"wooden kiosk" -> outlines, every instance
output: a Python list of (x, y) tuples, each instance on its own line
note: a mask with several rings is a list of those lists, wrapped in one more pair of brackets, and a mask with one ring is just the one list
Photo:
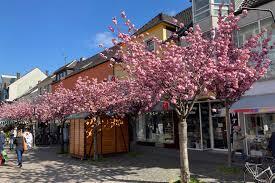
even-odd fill
[[(102, 116), (104, 117), (100, 117), (99, 124), (97, 128), (97, 154), (102, 155), (116, 153), (129, 152), (129, 145), (128, 124), (127, 120), (122, 118), (117, 118), (106, 116)], [(89, 118), (89, 113), (81, 113), (72, 115), (67, 118), (69, 125), (70, 123), (69, 132), (69, 152), (71, 156), (80, 158), (85, 159), (93, 156), (94, 149), (93, 140), (95, 119)]]

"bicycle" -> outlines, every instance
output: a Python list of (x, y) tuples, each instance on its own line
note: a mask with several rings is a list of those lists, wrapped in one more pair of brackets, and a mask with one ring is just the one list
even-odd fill
[(265, 169), (266, 168), (263, 168), (262, 164), (259, 164), (247, 162), (245, 164), (244, 178), (244, 182), (251, 181), (255, 181), (257, 183), (268, 183), (271, 177), (272, 175), (273, 177), (273, 173), (270, 166)]

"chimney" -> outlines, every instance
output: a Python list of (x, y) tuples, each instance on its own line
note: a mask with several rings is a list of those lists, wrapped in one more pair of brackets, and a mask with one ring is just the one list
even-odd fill
[(46, 76), (49, 76), (49, 71), (47, 69), (45, 72)]
[(20, 79), (20, 73), (18, 71), (16, 74), (17, 80)]
[(84, 57), (80, 57), (80, 61), (83, 61), (87, 59)]

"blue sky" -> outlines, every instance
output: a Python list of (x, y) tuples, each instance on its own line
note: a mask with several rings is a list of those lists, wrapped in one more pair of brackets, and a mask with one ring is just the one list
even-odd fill
[(0, 0), (0, 74), (14, 74), (17, 72), (24, 74), (35, 67), (39, 68), (43, 71), (48, 70), (52, 72), (65, 63), (64, 58), (65, 54), (68, 61), (82, 57), (88, 57), (100, 51), (96, 45), (100, 42), (110, 39), (111, 35), (108, 33), (107, 26), (111, 24), (111, 17), (118, 16), (121, 10), (125, 10), (128, 16), (137, 28), (141, 26), (160, 12), (164, 12), (170, 14), (174, 14), (190, 6), (189, 0), (140, 0), (136, 1), (130, 0), (34, 0), (7, 0), (9, 1)]

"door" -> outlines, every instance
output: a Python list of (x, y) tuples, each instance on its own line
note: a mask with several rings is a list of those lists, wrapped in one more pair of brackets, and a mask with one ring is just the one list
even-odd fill
[(213, 132), (213, 140), (212, 142), (214, 143), (213, 146), (215, 149), (227, 149), (227, 136), (225, 116), (222, 113), (222, 111), (224, 107), (224, 103), (222, 102), (215, 102), (211, 103), (211, 110), (212, 122), (213, 128), (212, 126)]

